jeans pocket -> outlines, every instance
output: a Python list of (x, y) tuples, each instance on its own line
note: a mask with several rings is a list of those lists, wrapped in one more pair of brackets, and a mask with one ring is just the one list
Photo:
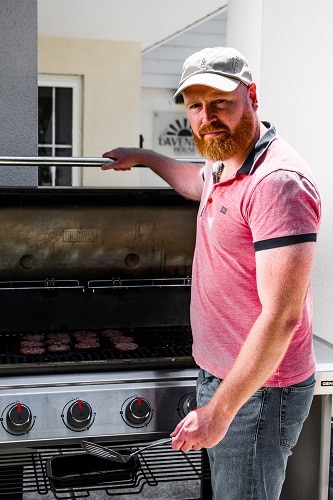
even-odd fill
[(315, 383), (313, 380), (308, 386), (291, 386), (282, 389), (280, 413), (280, 443), (282, 447), (293, 448), (297, 442), (300, 433), (304, 422), (308, 416), (311, 406), (313, 398)]
[(204, 375), (203, 370), (200, 370), (198, 375), (197, 382), (197, 392), (196, 396), (197, 402), (198, 407), (202, 407), (209, 402), (221, 382), (221, 380), (217, 378), (212, 375), (210, 376)]

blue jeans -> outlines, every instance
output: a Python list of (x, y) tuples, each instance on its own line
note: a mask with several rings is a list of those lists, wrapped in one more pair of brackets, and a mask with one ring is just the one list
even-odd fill
[[(213, 496), (213, 500), (278, 500), (280, 495), (285, 476), (287, 461), (297, 441), (304, 422), (309, 413), (313, 397), (315, 382), (314, 374), (304, 382), (286, 388), (260, 388), (239, 411), (231, 424), (225, 437), (215, 446), (207, 450), (210, 463)], [(206, 405), (222, 381), (203, 370), (200, 369), (197, 384), (197, 403), (199, 407)]]

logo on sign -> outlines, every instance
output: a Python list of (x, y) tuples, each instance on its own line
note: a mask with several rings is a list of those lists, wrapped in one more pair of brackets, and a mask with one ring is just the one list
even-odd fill
[[(157, 133), (156, 140), (156, 145), (158, 150), (177, 157), (194, 157), (198, 156), (192, 134), (192, 131), (187, 117), (180, 117), (173, 120), (174, 121), (169, 121), (168, 125), (163, 128), (161, 132)], [(163, 113), (156, 115), (158, 118), (163, 119)]]
[(195, 147), (190, 126), (186, 117), (182, 120), (177, 119), (172, 123), (170, 123), (168, 127), (159, 137), (159, 145), (163, 147), (164, 146), (169, 146), (173, 148), (174, 154), (182, 155), (186, 154), (191, 155), (195, 154)]

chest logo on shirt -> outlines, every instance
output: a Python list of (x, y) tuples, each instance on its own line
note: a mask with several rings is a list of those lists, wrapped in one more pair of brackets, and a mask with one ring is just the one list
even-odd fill
[(228, 210), (225, 206), (223, 206), (220, 208), (220, 212), (223, 214), (226, 214)]

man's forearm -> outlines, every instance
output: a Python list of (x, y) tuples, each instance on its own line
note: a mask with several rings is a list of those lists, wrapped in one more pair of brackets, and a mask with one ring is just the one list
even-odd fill
[(149, 168), (163, 179), (178, 192), (185, 197), (196, 200), (200, 200), (203, 186), (203, 179), (201, 174), (202, 166), (201, 164), (179, 161), (147, 149), (133, 148), (124, 148), (120, 147), (105, 153), (103, 156), (113, 159), (114, 162), (103, 165), (101, 170), (107, 170), (111, 169), (118, 170), (129, 170), (135, 165), (143, 165)]
[(247, 338), (232, 368), (216, 392), (212, 399), (210, 404), (224, 414), (227, 419), (232, 419), (237, 412), (254, 393), (261, 387), (262, 387), (281, 362), (287, 350), (293, 335), (294, 331), (285, 329), (279, 325), (270, 324), (259, 318), (258, 318)]

